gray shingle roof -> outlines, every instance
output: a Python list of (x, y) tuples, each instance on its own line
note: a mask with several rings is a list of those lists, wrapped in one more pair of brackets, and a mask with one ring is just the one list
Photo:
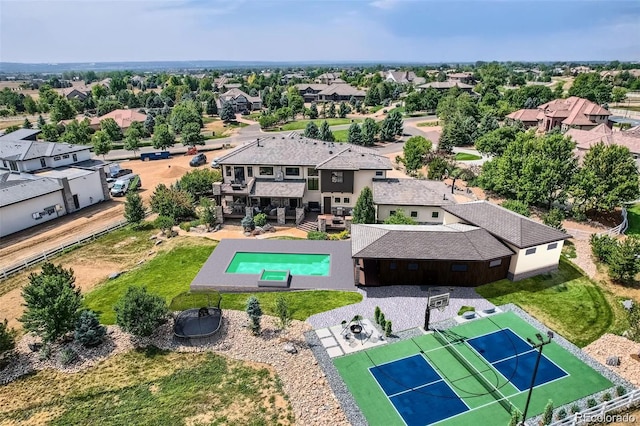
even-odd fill
[(18, 140), (2, 139), (0, 142), (0, 159), (4, 159), (16, 161), (21, 161), (45, 157), (49, 157), (71, 153), (90, 149), (90, 146), (78, 145), (73, 145), (62, 143), (47, 142), (24, 140)]
[(15, 131), (1, 136), (0, 137), (0, 141), (11, 140), (23, 140), (38, 134), (42, 131), (38, 129), (19, 129)]
[(346, 84), (332, 84), (317, 94), (320, 95), (329, 96), (335, 94), (342, 96), (358, 96), (362, 97), (366, 95), (366, 92), (358, 89), (350, 85)]
[(512, 250), (507, 247), (483, 229), (471, 226), (457, 225), (352, 225), (351, 231), (352, 249), (352, 256), (358, 258), (416, 259), (423, 260), (444, 260), (485, 261), (513, 255)]
[(408, 179), (380, 179), (374, 180), (372, 186), (374, 203), (380, 205), (401, 205), (424, 206), (439, 206), (457, 203), (443, 182), (439, 181)]
[(320, 169), (349, 170), (369, 169), (386, 170), (392, 170), (391, 162), (388, 158), (381, 155), (375, 150), (349, 144), (332, 143), (306, 138), (293, 132), (291, 135), (286, 137), (276, 136), (269, 138), (263, 138), (243, 145), (219, 159), (218, 163), (222, 165), (257, 165), (302, 166), (316, 167)]
[[(46, 178), (32, 180), (28, 179), (17, 181), (9, 181), (0, 183), (0, 207), (2, 207), (47, 194), (57, 191), (62, 190), (62, 186), (58, 180)], [(30, 212), (25, 213), (30, 215)]]
[(484, 201), (479, 201), (447, 206), (443, 206), (444, 210), (468, 223), (485, 229), (493, 235), (519, 248), (525, 248), (571, 238), (568, 234), (537, 222), (497, 205)]

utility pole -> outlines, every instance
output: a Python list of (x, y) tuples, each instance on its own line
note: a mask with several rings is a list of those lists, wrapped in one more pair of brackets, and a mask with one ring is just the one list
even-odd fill
[(552, 331), (547, 331), (547, 339), (543, 339), (542, 335), (540, 333), (536, 333), (537, 343), (529, 338), (526, 339), (529, 344), (533, 346), (534, 349), (538, 349), (538, 353), (535, 365), (527, 398), (526, 403), (523, 414), (522, 421), (520, 424), (521, 426), (525, 426), (526, 418), (531, 398), (540, 361), (542, 355), (543, 347), (551, 342), (554, 335)]

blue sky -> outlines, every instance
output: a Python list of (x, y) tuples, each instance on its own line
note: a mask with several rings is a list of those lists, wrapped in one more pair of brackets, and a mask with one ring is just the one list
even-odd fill
[(457, 1), (453, 0), (174, 0), (113, 0), (107, 1), (85, 0), (0, 0), (0, 62), (83, 62), (181, 60), (340, 61), (454, 62), (484, 60), (640, 60), (640, 0), (574, 0), (570, 1), (536, 0)]

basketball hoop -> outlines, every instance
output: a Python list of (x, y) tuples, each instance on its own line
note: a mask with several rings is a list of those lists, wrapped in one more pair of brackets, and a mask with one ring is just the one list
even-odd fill
[(446, 308), (449, 304), (449, 293), (442, 293), (444, 294), (435, 295), (430, 297), (428, 303), (430, 309), (437, 309), (441, 312), (444, 312)]

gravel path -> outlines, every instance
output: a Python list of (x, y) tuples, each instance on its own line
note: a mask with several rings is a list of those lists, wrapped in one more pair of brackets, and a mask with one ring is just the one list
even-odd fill
[[(373, 318), (375, 307), (379, 306), (387, 319), (392, 321), (394, 331), (400, 331), (423, 326), (428, 293), (428, 287), (414, 286), (385, 286), (357, 290), (365, 297), (362, 302), (311, 316), (306, 320), (316, 329), (333, 326), (339, 324), (344, 320), (349, 320), (356, 315), (361, 315), (366, 318)], [(475, 292), (475, 288), (455, 287), (451, 293), (450, 305), (442, 313), (438, 310), (431, 310), (431, 323), (455, 317), (462, 306), (471, 306), (478, 310), (490, 308), (494, 306)], [(448, 291), (448, 288), (433, 287), (433, 295)]]
[(574, 243), (577, 257), (570, 260), (584, 271), (589, 277), (594, 278), (597, 272), (596, 266), (592, 258), (592, 254), (590, 244), (588, 240), (578, 239), (575, 238), (571, 240)]

